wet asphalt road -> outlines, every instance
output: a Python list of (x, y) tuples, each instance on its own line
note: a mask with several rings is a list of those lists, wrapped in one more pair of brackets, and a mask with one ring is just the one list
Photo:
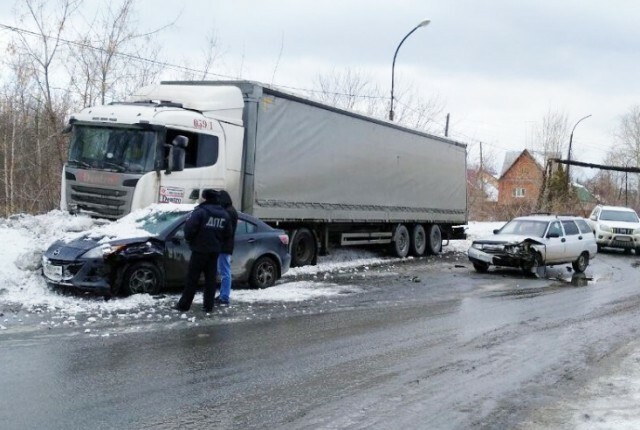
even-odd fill
[(426, 428), (430, 429), (513, 428), (535, 424), (536, 412), (580, 387), (602, 371), (602, 364), (627, 344), (637, 340), (640, 317), (639, 259), (633, 255), (599, 254), (587, 271), (587, 286), (574, 286), (565, 266), (549, 269), (547, 275), (558, 279), (525, 278), (515, 270), (476, 274), (465, 260), (423, 259), (379, 268), (358, 281), (347, 275), (334, 281), (353, 285), (359, 292), (294, 304), (257, 306), (248, 311), (241, 304), (203, 319), (197, 328), (141, 322), (111, 337), (88, 337), (75, 327), (56, 331), (26, 330), (3, 334), (0, 343), (0, 422), (5, 429), (278, 428), (304, 429), (329, 428)]

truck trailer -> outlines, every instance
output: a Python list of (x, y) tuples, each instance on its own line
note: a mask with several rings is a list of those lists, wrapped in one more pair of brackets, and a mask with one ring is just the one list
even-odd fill
[(466, 144), (327, 105), (252, 81), (170, 81), (141, 88), (126, 101), (86, 108), (70, 117), (69, 128), (71, 132), (69, 156), (62, 173), (61, 208), (72, 212), (113, 219), (153, 203), (196, 203), (205, 188), (224, 189), (230, 193), (237, 208), (288, 232), (293, 266), (313, 264), (334, 245), (387, 245), (399, 257), (440, 253), (444, 240), (464, 237), (463, 225), (467, 223)]

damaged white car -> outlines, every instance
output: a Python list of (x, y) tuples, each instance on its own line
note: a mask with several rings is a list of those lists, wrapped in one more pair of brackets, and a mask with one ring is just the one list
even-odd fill
[(483, 273), (487, 271), (491, 265), (497, 266), (520, 267), (526, 274), (537, 273), (537, 269), (544, 266), (571, 263), (573, 268), (577, 272), (585, 272), (590, 260), (594, 258), (597, 252), (597, 245), (591, 229), (585, 219), (572, 216), (540, 215), (533, 215), (515, 218), (498, 230), (493, 230), (495, 235), (475, 240), (468, 251), (468, 256), (476, 271)]

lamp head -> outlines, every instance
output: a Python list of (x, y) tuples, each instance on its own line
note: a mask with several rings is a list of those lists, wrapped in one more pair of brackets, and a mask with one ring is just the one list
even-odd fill
[(424, 20), (420, 22), (417, 27), (423, 27), (427, 26), (430, 22), (430, 20)]

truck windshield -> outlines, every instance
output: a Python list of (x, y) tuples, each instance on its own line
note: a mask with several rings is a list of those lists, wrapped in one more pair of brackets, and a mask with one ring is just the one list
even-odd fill
[(133, 173), (140, 173), (154, 170), (154, 161), (156, 152), (157, 132), (152, 130), (144, 130), (132, 128), (110, 127), (79, 125), (75, 125), (73, 129), (68, 162), (71, 166), (94, 169)]

